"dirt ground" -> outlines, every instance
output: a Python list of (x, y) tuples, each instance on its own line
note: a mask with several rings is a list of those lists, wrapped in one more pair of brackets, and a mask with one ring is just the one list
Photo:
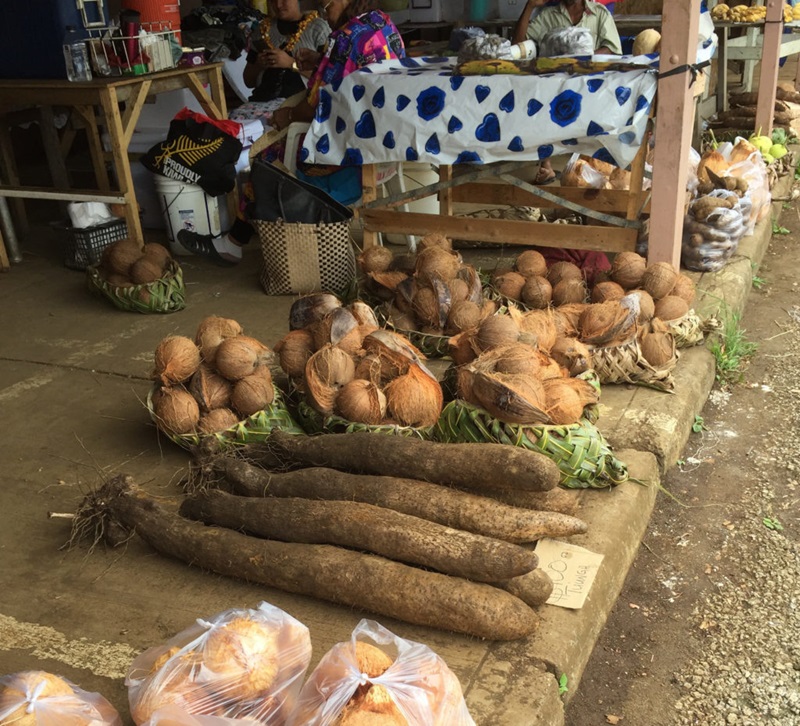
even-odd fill
[[(567, 726), (614, 724), (625, 726), (672, 726), (678, 724), (778, 724), (788, 726), (800, 725), (800, 715), (775, 717), (759, 696), (738, 694), (740, 709), (732, 715), (712, 700), (690, 712), (686, 709), (687, 684), (697, 673), (697, 661), (706, 660), (721, 639), (734, 639), (709, 616), (707, 605), (722, 592), (746, 593), (753, 603), (766, 596), (760, 586), (736, 560), (728, 556), (731, 544), (755, 555), (770, 537), (786, 537), (797, 545), (800, 522), (798, 475), (792, 451), (798, 432), (798, 331), (800, 327), (800, 277), (797, 273), (797, 253), (800, 236), (800, 213), (795, 202), (785, 205), (779, 223), (791, 233), (775, 234), (759, 270), (740, 323), (746, 339), (759, 345), (740, 382), (727, 388), (716, 385), (702, 413), (702, 428), (691, 436), (680, 462), (665, 477), (650, 524), (624, 588), (600, 638), (582, 680), (567, 709)], [(799, 662), (795, 661), (790, 679), (794, 684), (793, 699), (800, 692)], [(764, 525), (764, 517), (777, 521), (783, 530), (773, 531)]]

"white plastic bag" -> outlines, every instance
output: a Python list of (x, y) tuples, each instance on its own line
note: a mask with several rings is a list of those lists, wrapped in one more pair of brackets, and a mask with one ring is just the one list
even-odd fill
[(368, 719), (370, 713), (383, 715), (382, 723), (395, 723), (413, 726), (474, 726), (474, 722), (467, 709), (459, 681), (443, 660), (426, 645), (400, 638), (376, 622), (364, 619), (354, 629), (350, 641), (337, 644), (323, 657), (303, 688), (288, 726), (327, 726), (340, 722), (342, 716), (358, 714)]
[(173, 704), (158, 710), (143, 726), (262, 726), (262, 722), (249, 719), (238, 719), (204, 715), (193, 715)]
[(74, 228), (84, 229), (116, 219), (106, 204), (101, 202), (70, 202), (67, 206), (68, 215), (71, 223)]
[(172, 705), (187, 713), (235, 719), (252, 719), (264, 724), (283, 724), (293, 707), (311, 658), (311, 647), (308, 628), (278, 608), (262, 601), (257, 610), (234, 609), (222, 612), (208, 621), (200, 620), (161, 646), (149, 649), (135, 659), (126, 679), (132, 718), (141, 726), (167, 706)]
[(0, 724), (31, 723), (28, 719), (33, 716), (36, 726), (122, 726), (122, 721), (118, 713), (102, 695), (84, 691), (67, 680), (43, 671), (26, 671), (0, 677)]
[(734, 208), (715, 208), (703, 219), (696, 219), (694, 213), (694, 202), (690, 205), (684, 224), (684, 232), (682, 242), (681, 264), (686, 268), (693, 271), (717, 271), (723, 268), (737, 249), (739, 241), (746, 231), (747, 225), (743, 210), (749, 211), (750, 199), (746, 199), (747, 206), (742, 206), (742, 199), (733, 191), (717, 189), (706, 196), (718, 198), (735, 200)]

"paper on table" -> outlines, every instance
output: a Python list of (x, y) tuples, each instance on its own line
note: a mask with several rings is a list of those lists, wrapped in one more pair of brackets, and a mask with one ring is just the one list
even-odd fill
[(542, 539), (538, 543), (535, 551), (539, 558), (539, 567), (547, 573), (554, 583), (554, 589), (547, 603), (570, 609), (580, 609), (584, 604), (604, 556), (590, 551), (578, 546), (551, 539)]

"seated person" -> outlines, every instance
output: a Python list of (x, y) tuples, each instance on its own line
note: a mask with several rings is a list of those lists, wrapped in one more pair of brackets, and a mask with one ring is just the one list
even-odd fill
[[(314, 117), (321, 88), (330, 84), (335, 84), (352, 72), (374, 62), (405, 57), (405, 50), (400, 33), (388, 15), (377, 9), (377, 0), (323, 0), (320, 11), (333, 29), (329, 35), (325, 54), (318, 55), (311, 51), (296, 54), (301, 71), (316, 67), (311, 76), (306, 97), (293, 107), (283, 106), (275, 111), (272, 118), (274, 128), (283, 129), (293, 122), (310, 122)], [(361, 195), (361, 167), (336, 167), (298, 163), (298, 177), (321, 188), (343, 204), (353, 204)], [(216, 239), (187, 232), (179, 232), (178, 238), (182, 245), (195, 254), (205, 256), (222, 265), (236, 264), (241, 258), (241, 244), (247, 241), (252, 233), (252, 226), (238, 219), (236, 225), (228, 234)], [(262, 155), (268, 161), (283, 159), (286, 141), (279, 141), (268, 147)], [(241, 223), (250, 229), (247, 239), (243, 239)]]
[[(520, 43), (527, 39), (535, 40), (538, 47), (545, 36), (553, 30), (572, 27), (583, 27), (590, 30), (594, 39), (595, 54), (622, 55), (621, 41), (612, 15), (603, 5), (593, 0), (560, 0), (556, 5), (547, 5), (548, 0), (528, 0), (514, 28), (512, 43)], [(542, 161), (535, 180), (536, 184), (546, 184), (555, 180), (556, 176), (548, 159)], [(533, 18), (535, 9), (539, 11)]]

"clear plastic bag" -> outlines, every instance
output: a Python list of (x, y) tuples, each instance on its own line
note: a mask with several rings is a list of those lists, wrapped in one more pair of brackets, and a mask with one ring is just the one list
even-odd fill
[(561, 182), (562, 186), (567, 186), (585, 188), (603, 189), (610, 188), (607, 177), (602, 173), (593, 167), (584, 159), (578, 154), (573, 154), (567, 162), (561, 176)]
[(227, 718), (216, 716), (188, 714), (184, 709), (174, 705), (170, 705), (158, 710), (143, 726), (262, 726), (262, 722), (250, 719)]
[(713, 272), (722, 269), (735, 252), (747, 226), (743, 212), (742, 199), (734, 192), (726, 190), (713, 190), (707, 197), (735, 200), (734, 208), (719, 207), (714, 209), (703, 219), (697, 219), (694, 214), (695, 202), (691, 204), (684, 222), (684, 231), (682, 241), (681, 264), (688, 270)]
[(404, 726), (474, 726), (474, 722), (467, 709), (459, 681), (443, 660), (426, 645), (400, 638), (376, 622), (364, 619), (354, 629), (350, 641), (337, 644), (322, 658), (303, 688), (288, 726), (328, 726), (332, 724), (368, 723), (367, 717), (381, 715), (380, 724)]
[(772, 199), (766, 165), (760, 153), (755, 150), (744, 161), (739, 161), (731, 165), (727, 171), (727, 175), (743, 178), (748, 182), (748, 192), (750, 196), (751, 206), (749, 217), (748, 234), (752, 234), (755, 224), (763, 219), (770, 213)]
[(312, 655), (308, 628), (278, 608), (262, 601), (256, 610), (234, 609), (222, 612), (209, 621), (199, 620), (161, 646), (149, 649), (135, 659), (126, 678), (131, 714), (135, 722), (141, 726), (170, 704), (188, 714), (222, 717), (228, 719), (250, 719), (265, 724), (283, 724), (292, 710)]
[(67, 680), (43, 671), (26, 671), (0, 677), (0, 724), (34, 723), (38, 726), (122, 726), (122, 721), (118, 713), (102, 695), (85, 691)]

